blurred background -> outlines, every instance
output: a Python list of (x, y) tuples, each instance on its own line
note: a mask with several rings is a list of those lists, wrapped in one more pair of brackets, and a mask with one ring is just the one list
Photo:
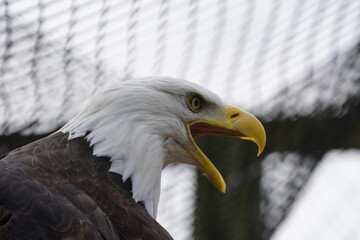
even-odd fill
[(198, 83), (215, 92), (228, 103), (252, 112), (262, 120), (267, 132), (268, 144), (263, 154), (256, 159), (256, 145), (244, 141), (217, 137), (201, 137), (197, 142), (222, 173), (227, 184), (227, 194), (220, 193), (193, 168), (183, 165), (173, 165), (164, 170), (158, 220), (177, 240), (206, 239), (253, 240), (324, 239), (349, 240), (360, 239), (360, 1), (352, 0), (141, 0), (0, 0), (0, 154), (52, 133), (69, 120), (90, 97), (105, 87), (127, 79), (158, 75), (184, 78)]

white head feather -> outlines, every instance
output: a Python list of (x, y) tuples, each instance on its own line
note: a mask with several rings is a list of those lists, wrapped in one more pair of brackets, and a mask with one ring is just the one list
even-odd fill
[(186, 102), (186, 96), (191, 93), (197, 93), (221, 109), (225, 106), (216, 95), (194, 83), (177, 79), (159, 77), (125, 81), (93, 98), (88, 105), (63, 127), (60, 131), (69, 133), (70, 139), (82, 136), (89, 132), (86, 137), (93, 149), (96, 156), (107, 156), (111, 158), (111, 166), (110, 171), (121, 174), (124, 181), (131, 178), (133, 197), (136, 201), (144, 201), (146, 209), (152, 217), (156, 218), (160, 193), (161, 171), (168, 164), (174, 162), (193, 163), (193, 159), (188, 152), (184, 150), (182, 144), (188, 141), (185, 124), (207, 114), (214, 114), (214, 110), (210, 112), (194, 113), (188, 109)]

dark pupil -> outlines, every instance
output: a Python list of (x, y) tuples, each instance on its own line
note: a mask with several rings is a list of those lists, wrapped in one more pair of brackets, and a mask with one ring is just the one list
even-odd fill
[(198, 98), (194, 98), (193, 101), (193, 105), (195, 108), (199, 108), (200, 106), (200, 102)]

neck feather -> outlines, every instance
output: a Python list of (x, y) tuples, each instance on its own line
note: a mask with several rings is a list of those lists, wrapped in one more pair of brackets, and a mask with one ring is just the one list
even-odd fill
[(59, 131), (69, 134), (69, 139), (86, 136), (87, 140), (93, 148), (94, 155), (111, 157), (111, 165), (110, 172), (114, 172), (122, 175), (123, 182), (130, 178), (132, 182), (132, 190), (134, 201), (143, 201), (148, 212), (153, 218), (156, 218), (160, 193), (161, 177), (161, 172), (164, 165), (164, 158), (163, 141), (160, 136), (152, 132), (148, 129), (147, 125), (143, 124), (135, 119), (130, 119), (128, 114), (121, 115), (116, 114), (116, 121), (114, 121), (114, 114), (87, 114), (86, 111), (79, 114), (61, 129)]

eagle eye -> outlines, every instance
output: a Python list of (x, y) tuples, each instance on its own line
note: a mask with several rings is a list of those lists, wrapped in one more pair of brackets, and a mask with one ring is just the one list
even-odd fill
[(194, 94), (187, 97), (187, 104), (190, 110), (195, 113), (200, 112), (203, 107), (204, 103), (204, 100), (198, 95)]

